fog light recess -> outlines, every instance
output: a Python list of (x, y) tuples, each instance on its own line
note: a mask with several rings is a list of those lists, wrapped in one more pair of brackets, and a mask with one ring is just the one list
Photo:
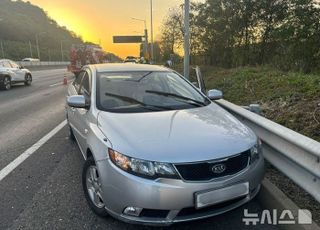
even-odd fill
[(122, 212), (126, 215), (138, 217), (140, 214), (142, 210), (142, 208), (134, 207), (128, 207)]

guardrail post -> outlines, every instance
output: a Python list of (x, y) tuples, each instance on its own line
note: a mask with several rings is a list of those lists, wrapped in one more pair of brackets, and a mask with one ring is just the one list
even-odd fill
[(251, 104), (248, 106), (240, 106), (243, 108), (256, 114), (261, 115), (261, 106), (258, 104)]

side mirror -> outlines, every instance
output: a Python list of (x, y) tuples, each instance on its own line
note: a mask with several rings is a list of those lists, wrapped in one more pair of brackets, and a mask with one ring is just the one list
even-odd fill
[(208, 93), (208, 95), (209, 99), (214, 100), (218, 100), (223, 98), (223, 94), (222, 91), (214, 89), (213, 90), (209, 90)]
[(69, 96), (67, 99), (67, 103), (70, 107), (77, 108), (82, 108), (86, 109), (89, 108), (90, 104), (91, 103), (88, 103), (85, 97), (86, 96), (80, 95), (76, 95), (74, 96)]

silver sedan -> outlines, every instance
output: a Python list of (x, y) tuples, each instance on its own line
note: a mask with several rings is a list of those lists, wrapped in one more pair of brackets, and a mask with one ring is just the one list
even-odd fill
[(85, 160), (82, 177), (84, 194), (91, 209), (100, 216), (110, 215), (126, 222), (153, 225), (169, 225), (174, 223), (199, 219), (221, 214), (238, 207), (251, 200), (259, 191), (264, 174), (264, 163), (259, 140), (251, 130), (213, 101), (222, 98), (222, 92), (215, 90), (209, 90), (208, 95), (204, 94), (190, 82), (172, 70), (160, 66), (125, 64), (103, 64), (85, 66), (74, 82), (68, 87), (67, 114), (71, 138), (77, 142)]

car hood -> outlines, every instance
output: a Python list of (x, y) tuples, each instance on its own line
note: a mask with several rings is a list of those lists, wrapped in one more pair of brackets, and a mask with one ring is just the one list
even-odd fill
[(120, 113), (100, 112), (98, 116), (98, 125), (102, 131), (111, 142), (113, 149), (125, 155), (141, 159), (164, 162), (176, 163), (200, 161), (210, 160), (222, 158), (237, 154), (247, 150), (255, 144), (256, 140), (255, 134), (233, 116), (214, 103), (210, 105), (198, 108), (181, 110), (141, 113)]

